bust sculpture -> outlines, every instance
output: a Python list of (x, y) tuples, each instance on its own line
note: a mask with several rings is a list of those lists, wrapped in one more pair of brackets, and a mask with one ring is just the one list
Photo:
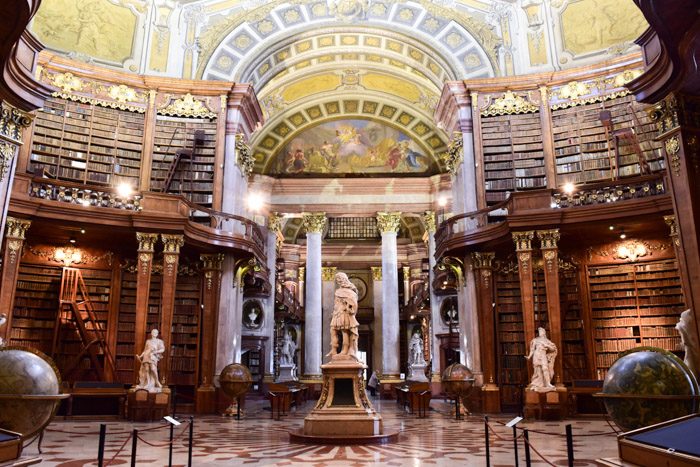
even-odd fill
[[(359, 334), (358, 329), (359, 323), (356, 318), (358, 307), (358, 295), (356, 286), (350, 281), (345, 273), (340, 272), (335, 275), (335, 282), (336, 286), (334, 308), (330, 324), (331, 338), (331, 351), (326, 355), (332, 357), (339, 353), (342, 355), (347, 355), (357, 360)], [(342, 335), (342, 350), (338, 353), (339, 341), (339, 335)]]
[(159, 332), (156, 328), (151, 331), (151, 338), (147, 340), (142, 353), (136, 356), (141, 363), (139, 373), (139, 382), (135, 389), (144, 389), (150, 392), (161, 392), (162, 386), (158, 377), (158, 363), (163, 356), (165, 349), (164, 342), (158, 336)]
[(283, 340), (281, 352), (280, 364), (285, 365), (293, 365), (297, 346), (292, 337), (290, 332), (286, 330)]
[(551, 382), (554, 370), (554, 364), (558, 351), (556, 345), (546, 337), (546, 332), (544, 328), (538, 327), (538, 336), (531, 340), (530, 345), (530, 352), (525, 358), (532, 361), (533, 369), (533, 374), (531, 382), (528, 389), (540, 392), (548, 392), (556, 389)]
[(423, 352), (423, 342), (421, 337), (419, 333), (415, 332), (412, 336), (410, 340), (409, 347), (409, 363), (411, 365), (424, 363)]
[(675, 326), (680, 335), (685, 354), (684, 361), (686, 365), (696, 377), (700, 376), (700, 345), (696, 332), (695, 319), (690, 308), (681, 313), (679, 322)]

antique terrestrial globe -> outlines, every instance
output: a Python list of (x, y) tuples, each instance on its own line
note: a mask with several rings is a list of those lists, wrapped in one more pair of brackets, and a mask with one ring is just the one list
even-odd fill
[(462, 364), (458, 363), (454, 363), (445, 368), (442, 375), (442, 384), (444, 389), (447, 394), (453, 397), (466, 398), (473, 387), (475, 379), (473, 374), (469, 368)]
[(624, 352), (614, 363), (606, 375), (600, 397), (604, 398), (606, 410), (615, 423), (622, 429), (627, 431), (666, 421), (696, 412), (697, 406), (698, 385), (692, 373), (679, 358), (669, 351), (652, 347), (640, 347)]
[(60, 394), (60, 378), (59, 373), (51, 359), (39, 351), (29, 348), (8, 346), (0, 348), (0, 428), (21, 433), (25, 439), (41, 432), (52, 420), (56, 412), (60, 399), (67, 398), (68, 394)]
[(248, 391), (252, 383), (252, 375), (247, 367), (238, 363), (233, 363), (226, 366), (222, 371), (219, 378), (219, 383), (223, 392), (232, 399), (233, 403), (226, 411), (227, 416), (235, 413), (234, 404), (241, 395)]

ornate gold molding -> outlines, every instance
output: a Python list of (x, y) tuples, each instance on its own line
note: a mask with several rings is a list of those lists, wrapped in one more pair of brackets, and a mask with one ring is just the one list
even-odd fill
[(285, 217), (276, 212), (272, 212), (268, 217), (268, 230), (272, 232), (276, 232), (281, 231), (281, 226), (282, 220)]
[(335, 280), (335, 276), (337, 272), (337, 267), (322, 267), (321, 269), (321, 273), (322, 281), (325, 281), (330, 282)]
[(153, 253), (154, 249), (156, 243), (158, 238), (158, 234), (137, 232), (136, 237), (139, 244), (138, 251), (146, 253)]
[(31, 124), (32, 118), (30, 115), (18, 109), (4, 101), (0, 102), (0, 141), (4, 141), (18, 145), (22, 145), (22, 131)]
[(534, 231), (524, 231), (522, 232), (512, 232), (512, 237), (516, 247), (516, 251), (529, 251), (532, 249), (531, 244), (532, 240), (534, 237)]
[(425, 225), (426, 229), (428, 233), (432, 234), (436, 232), (436, 217), (434, 211), (425, 211), (423, 215), (423, 221)]
[(215, 270), (219, 271), (222, 270), (224, 258), (224, 253), (216, 253), (214, 254), (200, 254), (200, 260), (203, 264), (202, 269), (207, 270)]
[(529, 95), (526, 97), (516, 94), (512, 91), (508, 90), (500, 97), (495, 99), (489, 98), (489, 103), (485, 108), (481, 110), (481, 115), (484, 116), (510, 115), (514, 114), (531, 113), (539, 111), (539, 106), (533, 104)]
[(443, 153), (441, 156), (448, 172), (454, 175), (463, 161), (463, 157), (464, 153), (463, 148), (463, 138), (461, 133), (457, 132), (456, 133), (448, 144), (447, 152)]
[(43, 68), (39, 76), (41, 81), (60, 89), (52, 93), (52, 96), (83, 103), (142, 113), (146, 111), (145, 106), (149, 94), (156, 91), (140, 91), (123, 84), (113, 84), (95, 81), (79, 77), (69, 72), (61, 73)]
[(372, 276), (374, 281), (381, 281), (382, 279), (382, 267), (380, 266), (375, 266), (371, 267)]
[(403, 277), (404, 281), (409, 281), (411, 276), (410, 273), (410, 266), (403, 266), (402, 269)]
[(250, 146), (245, 141), (244, 135), (239, 133), (235, 135), (235, 147), (237, 155), (236, 161), (244, 177), (248, 177), (252, 173), (255, 161)]
[(557, 243), (560, 238), (560, 234), (559, 229), (551, 229), (549, 230), (543, 230), (537, 231), (537, 236), (541, 243), (541, 249), (557, 249)]
[(475, 269), (493, 269), (493, 262), (495, 258), (495, 252), (472, 252), (471, 257), (472, 267)]
[(676, 247), (680, 247), (680, 241), (678, 225), (676, 221), (675, 215), (667, 215), (663, 217), (665, 222), (669, 228), (670, 232), (669, 236), (673, 242)]
[(629, 94), (629, 90), (623, 86), (643, 73), (643, 69), (634, 69), (632, 70), (627, 70), (605, 78), (596, 78), (586, 81), (572, 81), (562, 86), (555, 88), (549, 88), (549, 104), (551, 109), (554, 110), (605, 101), (616, 98), (623, 97)]
[(675, 96), (670, 93), (667, 97), (653, 106), (648, 110), (648, 114), (651, 120), (656, 124), (658, 135), (659, 137), (674, 129), (678, 128), (680, 125), (678, 103)]
[(3, 180), (12, 166), (12, 161), (16, 152), (17, 146), (11, 143), (3, 141), (0, 141), (0, 184)]
[(306, 230), (307, 233), (322, 233), (323, 230), (326, 224), (326, 217), (325, 212), (320, 212), (316, 213), (302, 213), (302, 224)]
[(300, 282), (304, 282), (305, 280), (305, 267), (301, 266), (298, 271), (298, 281)]
[(176, 255), (180, 253), (180, 249), (184, 244), (184, 236), (177, 234), (160, 234), (161, 240), (164, 246), (163, 254), (172, 254)]
[(13, 239), (24, 240), (26, 237), (26, 231), (30, 228), (31, 224), (31, 220), (12, 217), (8, 216), (6, 219), (5, 237)]
[(401, 217), (401, 212), (377, 212), (377, 219), (378, 229), (382, 234), (387, 233), (396, 233), (400, 227)]
[(679, 153), (680, 151), (680, 144), (678, 136), (674, 135), (665, 141), (665, 149), (669, 159), (669, 163), (672, 171), (675, 176), (680, 176), (681, 165)]
[(171, 99), (169, 103), (156, 111), (161, 115), (184, 117), (191, 117), (215, 119), (218, 115), (210, 109), (204, 102), (196, 99), (192, 94), (188, 93), (183, 96), (174, 100)]

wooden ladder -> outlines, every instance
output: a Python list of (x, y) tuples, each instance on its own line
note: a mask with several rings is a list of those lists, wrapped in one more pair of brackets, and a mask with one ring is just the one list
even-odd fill
[[(55, 359), (58, 352), (61, 323), (64, 319), (74, 324), (82, 345), (82, 350), (64, 370), (64, 375), (68, 375), (78, 368), (83, 358), (87, 355), (91, 360), (92, 368), (97, 374), (100, 381), (112, 382), (114, 378), (114, 359), (106, 345), (105, 331), (98, 320), (80, 269), (64, 267), (62, 276), (59, 300), (59, 308), (53, 336), (52, 355)], [(100, 353), (104, 357), (102, 362), (99, 357)]]
[(196, 151), (199, 146), (203, 145), (205, 132), (202, 130), (195, 130), (192, 145), (193, 147), (176, 150), (175, 156), (168, 169), (168, 171), (161, 191), (166, 192), (169, 190), (176, 172), (182, 160), (189, 160), (190, 164), (190, 175), (191, 179), (190, 183), (195, 183), (191, 176), (193, 172), (192, 169), (192, 165), (194, 161)]

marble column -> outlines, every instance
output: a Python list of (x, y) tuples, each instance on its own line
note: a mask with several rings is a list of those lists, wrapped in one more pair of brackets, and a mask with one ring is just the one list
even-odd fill
[(398, 290), (397, 232), (400, 226), (401, 212), (379, 212), (377, 216), (378, 227), (382, 237), (382, 370), (383, 380), (398, 380), (400, 373), (400, 364), (399, 360), (400, 352), (399, 341), (400, 323)]
[(307, 239), (305, 310), (305, 324), (304, 373), (307, 379), (320, 379), (322, 358), (322, 336), (323, 332), (322, 325), (322, 280), (321, 271), (322, 255), (321, 246), (323, 229), (326, 223), (325, 213), (304, 213), (302, 217)]
[(219, 299), (219, 304), (217, 330), (215, 369), (215, 374), (219, 375), (224, 367), (231, 363), (240, 363), (240, 343), (242, 327), (242, 310), (234, 308), (237, 294), (236, 273), (236, 261), (233, 255), (225, 254), (222, 265), (221, 282), (221, 289)]
[(329, 331), (334, 305), (335, 282), (334, 282), (337, 271), (337, 267), (322, 267), (322, 317), (322, 355), (326, 355), (330, 349), (330, 333)]
[(459, 289), (458, 304), (460, 335), (460, 362), (470, 368), (476, 379), (475, 383), (478, 387), (483, 385), (483, 377), (481, 365), (479, 322), (477, 311), (477, 292), (471, 256), (464, 259), (463, 284)]
[[(137, 232), (136, 237), (139, 245), (138, 247), (136, 292), (135, 307), (135, 325), (134, 330), (135, 334), (134, 347), (134, 353), (140, 354), (145, 344), (147, 331), (148, 307), (152, 266), (155, 245), (158, 238), (158, 234), (144, 233)], [(138, 374), (140, 366), (139, 360), (135, 359), (134, 364), (134, 382), (138, 385)]]
[(7, 217), (6, 224), (6, 229), (4, 233), (5, 243), (5, 249), (2, 257), (3, 265), (0, 286), (0, 301), (3, 305), (0, 313), (5, 315), (6, 322), (0, 330), (0, 343), (4, 341), (10, 343), (14, 304), (16, 289), (16, 285), (22, 253), (27, 231), (31, 224), (30, 220), (11, 217)]
[(171, 359), (170, 350), (172, 343), (172, 325), (174, 310), (180, 248), (184, 245), (184, 239), (183, 235), (171, 234), (161, 234), (161, 239), (164, 247), (163, 254), (163, 273), (161, 293), (161, 316), (160, 331), (161, 337), (165, 344), (165, 352), (161, 364), (161, 382), (165, 387), (170, 375), (170, 361)]
[(430, 292), (431, 323), (432, 335), (431, 337), (432, 365), (431, 371), (434, 378), (439, 378), (441, 365), (440, 341), (436, 336), (437, 330), (442, 328), (442, 324), (440, 316), (440, 302), (434, 292), (433, 286), (434, 272), (434, 268), (436, 264), (435, 253), (436, 245), (434, 235), (436, 231), (436, 224), (435, 213), (432, 211), (426, 211), (423, 216), (423, 221), (426, 229), (428, 245), (428, 257), (429, 265), (428, 284)]
[(383, 356), (382, 327), (382, 267), (371, 267), (373, 282), (373, 306), (374, 310), (373, 327), (373, 355), (372, 360), (373, 370), (377, 370), (381, 373), (382, 368)]
[(272, 287), (269, 296), (263, 300), (264, 318), (261, 330), (262, 335), (267, 336), (270, 344), (265, 346), (265, 381), (272, 381), (274, 378), (274, 348), (276, 344), (275, 339), (275, 307), (277, 288), (278, 284), (282, 288), (282, 283), (277, 281), (277, 254), (278, 232), (280, 231), (282, 216), (272, 212), (268, 217), (267, 224), (268, 228), (266, 248), (267, 257), (267, 261), (266, 265), (269, 273), (268, 280)]

